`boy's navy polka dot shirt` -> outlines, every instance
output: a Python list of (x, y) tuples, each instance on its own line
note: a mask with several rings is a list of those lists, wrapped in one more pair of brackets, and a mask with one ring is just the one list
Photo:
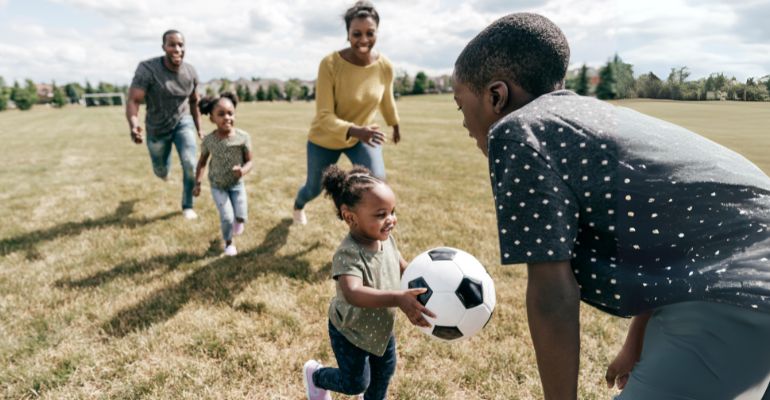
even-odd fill
[(557, 91), (540, 97), (494, 124), (489, 135), (489, 166), (497, 214), (502, 264), (570, 261), (584, 301), (614, 315), (629, 316), (671, 303), (699, 300), (727, 303), (770, 312), (770, 178), (741, 155), (683, 128), (637, 112), (566, 91)]

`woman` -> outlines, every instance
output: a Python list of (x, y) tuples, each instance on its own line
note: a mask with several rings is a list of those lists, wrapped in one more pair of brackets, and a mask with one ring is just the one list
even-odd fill
[(367, 1), (357, 1), (344, 15), (350, 47), (331, 53), (321, 61), (316, 84), (316, 114), (310, 129), (307, 146), (307, 178), (303, 187), (299, 190), (294, 203), (294, 222), (303, 225), (308, 222), (303, 207), (321, 192), (321, 177), (325, 168), (336, 163), (343, 152), (352, 163), (366, 166), (378, 179), (386, 178), (381, 146), (386, 140), (386, 136), (377, 125), (372, 124), (378, 108), (389, 126), (393, 127), (393, 143), (400, 142), (399, 121), (393, 94), (393, 67), (389, 60), (372, 49), (376, 43), (379, 16), (373, 5)]

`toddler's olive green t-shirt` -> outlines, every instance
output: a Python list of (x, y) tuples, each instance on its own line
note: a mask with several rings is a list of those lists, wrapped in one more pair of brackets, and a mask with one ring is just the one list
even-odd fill
[[(358, 245), (349, 234), (339, 246), (333, 258), (332, 269), (332, 276), (335, 280), (341, 275), (350, 275), (360, 277), (366, 286), (382, 290), (398, 290), (400, 286), (400, 256), (395, 241), (391, 235), (387, 241), (381, 242), (381, 251), (373, 252)], [(335, 296), (332, 300), (329, 309), (329, 317), (331, 322), (340, 333), (353, 344), (370, 353), (380, 356), (384, 354), (395, 320), (395, 308), (361, 308), (350, 305), (346, 300), (338, 284)]]

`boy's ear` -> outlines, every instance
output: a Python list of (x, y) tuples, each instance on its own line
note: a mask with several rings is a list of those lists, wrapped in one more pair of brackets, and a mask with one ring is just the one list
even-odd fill
[(510, 102), (510, 98), (511, 94), (508, 85), (503, 81), (498, 80), (489, 84), (486, 89), (490, 97), (491, 106), (494, 113), (499, 115), (504, 113), (504, 111)]

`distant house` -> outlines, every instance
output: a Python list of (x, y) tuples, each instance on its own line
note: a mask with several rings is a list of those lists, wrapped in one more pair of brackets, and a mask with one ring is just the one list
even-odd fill
[(715, 91), (707, 91), (706, 94), (706, 100), (718, 100), (723, 101), (727, 100), (728, 94), (726, 91), (717, 90)]
[(51, 102), (54, 96), (54, 91), (53, 85), (44, 83), (37, 83), (36, 86), (38, 100), (37, 103), (40, 104), (47, 104)]

